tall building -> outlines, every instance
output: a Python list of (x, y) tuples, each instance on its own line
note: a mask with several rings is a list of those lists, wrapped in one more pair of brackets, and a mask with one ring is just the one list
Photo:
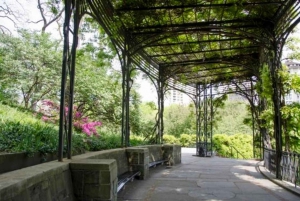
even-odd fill
[(174, 103), (183, 104), (183, 93), (180, 92), (176, 90), (171, 90), (171, 102)]
[(167, 95), (166, 94), (165, 100), (165, 104), (166, 106), (174, 104), (182, 105), (186, 105), (190, 103), (191, 101), (191, 99), (185, 94), (177, 90), (172, 89), (172, 91), (171, 89)]

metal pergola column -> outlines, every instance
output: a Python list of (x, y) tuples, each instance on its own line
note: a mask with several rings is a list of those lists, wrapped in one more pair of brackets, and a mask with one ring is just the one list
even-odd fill
[(205, 83), (204, 87), (203, 102), (204, 106), (203, 104), (203, 113), (204, 117), (203, 126), (203, 139), (205, 150), (205, 157), (207, 153), (207, 143), (208, 127), (208, 103), (207, 88), (207, 84)]
[(128, 42), (129, 38), (127, 37), (125, 41), (125, 46), (124, 44), (125, 49), (123, 51), (122, 57), (123, 61), (121, 66), (122, 70), (122, 121), (122, 137), (121, 144), (122, 142), (122, 147), (129, 147), (130, 145), (130, 91), (132, 83), (131, 74), (131, 68), (132, 62), (129, 53), (129, 47)]
[(280, 78), (278, 74), (278, 70), (280, 69), (281, 65), (280, 60), (277, 49), (279, 45), (275, 43), (274, 46), (275, 51), (271, 51), (271, 55), (273, 52), (274, 57), (270, 56), (271, 61), (269, 61), (270, 70), (272, 85), (273, 90), (272, 97), (273, 104), (274, 108), (274, 134), (276, 145), (276, 162), (275, 160), (276, 166), (276, 178), (279, 179), (281, 178), (280, 167), (281, 158), (282, 152), (282, 124), (281, 119), (282, 121), (281, 112), (281, 98), (282, 96), (280, 88)]
[[(209, 151), (211, 156), (212, 154), (212, 132), (213, 110), (213, 104), (212, 99), (213, 101), (212, 90), (212, 85), (202, 84), (203, 85), (197, 84), (196, 87), (195, 108), (196, 106), (196, 155), (198, 156), (205, 157), (209, 155)], [(202, 117), (202, 122), (201, 120)]]
[(213, 96), (212, 83), (210, 83), (210, 142), (211, 148), (210, 146), (211, 155), (212, 157), (213, 149), (212, 150), (213, 143), (213, 139), (212, 141), (213, 135)]
[(196, 118), (196, 155), (199, 155), (199, 146), (201, 131), (201, 117), (200, 100), (201, 102), (200, 95), (200, 91), (201, 89), (199, 84), (197, 84), (196, 87), (196, 93), (195, 100), (194, 104), (195, 102)]
[[(264, 148), (266, 148), (271, 149), (270, 138), (267, 127), (262, 126), (265, 124), (265, 120), (263, 119), (259, 119), (259, 131), (261, 135), (261, 140), (263, 141), (262, 146), (263, 150), (262, 151), (262, 158), (264, 158)], [(259, 102), (259, 106), (258, 111), (260, 116), (267, 108), (266, 103), (266, 99), (262, 97), (260, 97)]]
[(254, 98), (255, 100), (254, 93), (254, 88), (252, 80), (251, 81), (251, 99), (252, 103), (251, 106), (251, 110), (252, 126), (252, 134), (253, 140), (252, 138), (253, 148), (253, 155), (254, 159), (256, 157), (255, 150), (255, 122), (254, 124), (255, 119), (254, 114), (255, 110), (254, 106), (255, 108), (254, 100), (255, 102)]
[(157, 85), (158, 103), (158, 107), (157, 132), (156, 143), (158, 144), (162, 144), (163, 142), (164, 124), (163, 114), (164, 112), (164, 100), (165, 86), (165, 82), (164, 73), (161, 67), (159, 69), (159, 78), (157, 81)]
[[(76, 52), (78, 41), (78, 34), (80, 21), (82, 16), (80, 12), (80, 2), (76, 1), (66, 0), (65, 5), (65, 20), (63, 28), (64, 40), (63, 56), (62, 69), (61, 90), (60, 99), (59, 132), (58, 155), (58, 161), (63, 161), (64, 140), (65, 136), (67, 140), (67, 158), (70, 159), (72, 158), (72, 143), (73, 121), (73, 108), (74, 92), (75, 70)], [(73, 25), (73, 41), (71, 50), (70, 52), (69, 41), (70, 23), (72, 15), (74, 20)]]

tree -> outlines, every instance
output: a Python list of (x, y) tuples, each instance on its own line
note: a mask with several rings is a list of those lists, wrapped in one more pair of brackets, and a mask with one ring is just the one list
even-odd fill
[(193, 134), (196, 132), (195, 129), (195, 123), (196, 119), (194, 115), (194, 109), (193, 105), (184, 106), (182, 105), (173, 104), (165, 108), (164, 114), (165, 132), (166, 134), (170, 134), (179, 137), (181, 133), (182, 134)]
[(246, 107), (246, 102), (244, 101), (227, 101), (226, 100), (225, 105), (221, 110), (220, 108), (218, 116), (220, 117), (220, 118), (218, 122), (217, 127), (214, 127), (214, 133), (217, 134), (224, 134), (231, 135), (239, 133), (246, 134), (252, 134), (251, 130), (249, 126), (244, 124), (243, 122), (244, 118), (248, 117), (248, 113)]
[(74, 104), (78, 106), (77, 109), (78, 110), (85, 115), (93, 119), (102, 121), (104, 126), (114, 129), (118, 127), (121, 123), (122, 88), (121, 85), (122, 81), (121, 72), (113, 68), (112, 62), (116, 54), (108, 36), (100, 26), (90, 17), (85, 17), (81, 25), (80, 34), (85, 34), (89, 36), (85, 38), (81, 37), (81, 48), (77, 50), (76, 63), (76, 67), (74, 99)]
[(111, 57), (107, 55), (105, 56), (103, 52), (94, 52), (95, 48), (90, 47), (88, 44), (86, 47), (79, 50), (77, 56), (75, 87), (74, 104), (78, 106), (78, 110), (79, 110), (87, 116), (94, 118), (101, 119), (103, 122), (113, 124), (119, 124), (121, 116), (121, 103), (122, 99), (121, 88), (121, 76), (119, 72), (112, 70), (110, 70), (111, 66)]
[[(155, 118), (157, 114), (157, 108), (154, 102), (147, 102), (145, 103), (139, 103), (138, 105), (134, 106), (135, 111), (131, 110), (130, 115), (130, 125), (134, 125), (134, 127), (131, 126), (132, 133), (136, 135), (142, 136), (146, 139), (151, 140), (152, 136), (156, 131), (156, 123)], [(138, 125), (134, 122), (135, 121), (139, 122), (138, 123)], [(131, 117), (134, 116), (133, 118)]]
[[(283, 145), (286, 151), (294, 151), (299, 149), (299, 143), (300, 136), (298, 132), (299, 126), (295, 122), (300, 115), (299, 104), (296, 103), (287, 105), (286, 106), (284, 98), (281, 101), (281, 115), (282, 113), (281, 121), (283, 129), (282, 135), (283, 141)], [(274, 147), (275, 140), (273, 135), (274, 117), (274, 112), (272, 99), (272, 92), (271, 82), (269, 74), (269, 69), (265, 66), (264, 66), (261, 73), (261, 82), (258, 83), (258, 91), (259, 95), (267, 101), (267, 108), (261, 113), (260, 118), (265, 124), (261, 125), (269, 131), (270, 140), (270, 144)], [(281, 70), (277, 72), (281, 80), (281, 84), (280, 88), (282, 96), (284, 97), (293, 90), (297, 93), (300, 93), (299, 87), (300, 81), (300, 77), (297, 75), (293, 75), (289, 73), (287, 68), (284, 65)]]
[[(293, 59), (300, 60), (300, 53), (299, 48), (300, 38), (296, 35), (292, 33), (290, 37), (288, 38), (286, 42), (285, 47), (287, 53), (286, 58), (283, 59)], [(298, 31), (297, 29), (293, 32), (297, 32)]]
[(0, 63), (1, 79), (1, 85), (6, 87), (3, 90), (10, 93), (16, 100), (20, 100), (25, 108), (29, 108), (35, 105), (40, 100), (48, 98), (57, 98), (60, 76), (61, 56), (57, 41), (50, 39), (50, 34), (43, 34), (41, 35), (36, 32), (32, 32), (21, 30), (18, 37), (9, 36), (4, 34), (0, 34), (0, 53), (3, 61)]
[(59, 21), (64, 11), (64, 8), (59, 0), (48, 0), (40, 1), (42, 0), (37, 0), (38, 8), (40, 12), (42, 19), (35, 22), (36, 23), (42, 22), (43, 23), (42, 30), (41, 28), (42, 33), (45, 33), (47, 27), (51, 25), (52, 23), (56, 22), (58, 26), (58, 30), (60, 34), (60, 30), (61, 26)]
[(132, 87), (130, 94), (130, 131), (134, 134), (139, 135), (143, 135), (143, 127), (142, 116), (140, 107), (141, 103), (140, 96), (137, 92), (135, 88), (135, 86)]
[[(226, 101), (228, 97), (226, 94), (218, 97), (214, 98), (211, 100), (209, 99), (208, 101), (212, 101), (212, 123), (213, 129), (217, 129), (221, 120), (223, 116), (221, 114), (221, 108), (222, 110), (225, 106), (225, 101)], [(204, 119), (203, 117), (202, 119)], [(203, 112), (202, 113), (203, 115)]]

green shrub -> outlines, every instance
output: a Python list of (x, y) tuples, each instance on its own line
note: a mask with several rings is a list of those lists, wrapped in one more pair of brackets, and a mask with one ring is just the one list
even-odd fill
[(184, 147), (189, 147), (192, 143), (192, 136), (187, 134), (181, 134), (179, 139), (180, 143), (181, 146)]
[(180, 144), (179, 138), (178, 140), (175, 136), (171, 135), (165, 134), (163, 136), (163, 142), (166, 144)]
[(225, 147), (229, 147), (229, 142), (230, 140), (228, 135), (222, 134), (216, 134), (214, 135), (213, 136), (213, 148), (217, 153), (219, 156), (223, 156), (225, 157), (227, 153), (227, 152), (229, 150), (225, 149)]
[(191, 142), (190, 146), (191, 146), (195, 147), (196, 145), (196, 139), (197, 135), (196, 134), (192, 134), (190, 135), (191, 137)]
[[(12, 153), (20, 152), (24, 152), (30, 155), (36, 152), (44, 154), (57, 152), (58, 144), (58, 130), (56, 126), (46, 124), (42, 122), (29, 123), (27, 122), (23, 123), (19, 122), (6, 121), (2, 121), (0, 124), (0, 152), (14, 152)], [(83, 153), (87, 147), (83, 135), (75, 133), (73, 133), (72, 140), (72, 151), (74, 154)], [(66, 145), (64, 148), (66, 149)]]
[(225, 134), (215, 134), (213, 137), (213, 147), (219, 156), (237, 158), (243, 158), (239, 153), (238, 155), (236, 150), (237, 150), (247, 159), (251, 158), (253, 157), (253, 153), (252, 136), (247, 134), (237, 134), (229, 136)]
[(143, 137), (135, 135), (131, 135), (130, 138), (130, 145), (133, 146), (138, 146), (147, 144), (147, 143), (144, 139)]
[(87, 137), (86, 140), (89, 152), (90, 151), (97, 151), (109, 149), (120, 148), (121, 146), (121, 135), (115, 134), (105, 134), (103, 133), (99, 136), (95, 136)]
[(103, 133), (100, 137), (100, 138), (103, 142), (103, 149), (109, 149), (120, 148), (121, 146), (121, 135), (119, 134), (111, 134), (103, 135)]
[[(87, 146), (89, 151), (98, 151), (108, 149), (120, 148), (121, 146), (121, 135), (115, 134), (108, 134), (102, 133), (100, 137), (91, 136), (86, 138)], [(130, 138), (130, 146), (138, 146), (147, 144), (143, 137), (134, 135), (131, 135)]]
[(90, 151), (98, 151), (103, 150), (103, 147), (106, 147), (102, 144), (106, 143), (101, 139), (99, 138), (101, 137), (92, 136), (87, 138), (86, 137), (87, 147), (89, 148), (86, 148)]
[(37, 118), (38, 115), (31, 113), (27, 111), (19, 111), (22, 109), (18, 108), (13, 108), (9, 106), (5, 105), (4, 105), (0, 103), (0, 122), (10, 121), (13, 122), (21, 122), (25, 123), (26, 122), (31, 123), (35, 123), (40, 122), (40, 119)]
[[(44, 154), (57, 152), (58, 144), (58, 127), (55, 125), (43, 122), (39, 116), (30, 112), (16, 108), (11, 107), (0, 103), (0, 152), (23, 152), (30, 154), (37, 152)], [(83, 153), (87, 150), (91, 151), (95, 151), (120, 147), (121, 143), (121, 136), (119, 135), (101, 133), (101, 137), (88, 137), (82, 133), (73, 132), (72, 139), (72, 154), (78, 154)], [(66, 151), (66, 142), (64, 145), (64, 151)]]
[(4, 122), (0, 122), (0, 151), (7, 152), (25, 152), (29, 154), (34, 152), (47, 153), (52, 153), (57, 150), (58, 140), (58, 131), (53, 126), (45, 125), (41, 123), (25, 123), (6, 121)]
[[(230, 136), (231, 141), (231, 145), (235, 147), (245, 158), (253, 158), (253, 139), (251, 135), (240, 134), (236, 134), (232, 136)], [(241, 158), (240, 155), (239, 158)]]
[(78, 133), (74, 132), (72, 136), (72, 154), (74, 155), (78, 154), (85, 153), (86, 150), (89, 150), (88, 144), (86, 142), (86, 134)]

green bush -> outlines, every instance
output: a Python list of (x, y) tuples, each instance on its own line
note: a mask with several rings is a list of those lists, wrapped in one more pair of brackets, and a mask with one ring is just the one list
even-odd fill
[(89, 151), (98, 151), (103, 149), (104, 146), (105, 148), (103, 140), (98, 137), (94, 136), (92, 136), (87, 138), (86, 137), (87, 146)]
[(121, 135), (115, 134), (107, 134), (101, 133), (101, 135), (99, 136), (95, 136), (87, 137), (86, 140), (89, 152), (90, 151), (97, 151), (109, 149), (120, 148), (121, 146)]
[(143, 137), (134, 135), (131, 135), (130, 138), (130, 145), (133, 146), (138, 146), (147, 144), (147, 143), (144, 139)]
[(179, 138), (178, 140), (175, 136), (171, 135), (165, 134), (163, 136), (163, 142), (166, 144), (180, 144)]
[(225, 157), (226, 155), (228, 150), (226, 149), (225, 150), (225, 146), (227, 148), (229, 147), (229, 142), (230, 140), (228, 135), (222, 134), (217, 134), (213, 135), (213, 148), (217, 153), (219, 156), (223, 156)]
[(171, 135), (165, 134), (163, 137), (164, 143), (167, 144), (178, 144), (182, 146), (183, 147), (195, 147), (196, 141), (196, 135), (194, 134), (181, 134), (178, 138), (173, 135)]
[(191, 137), (191, 145), (195, 145), (196, 143), (196, 134), (192, 134), (190, 135)]
[[(36, 152), (44, 154), (57, 152), (58, 144), (58, 131), (57, 127), (40, 122), (32, 123), (25, 123), (17, 122), (5, 121), (0, 123), (0, 152), (14, 152), (12, 153), (20, 152), (24, 152), (30, 155)], [(87, 147), (84, 139), (84, 135), (74, 133), (72, 137), (72, 152), (75, 154), (83, 153), (88, 147)]]
[(89, 150), (88, 144), (86, 142), (86, 134), (79, 133), (73, 132), (72, 139), (72, 154), (75, 155), (83, 153), (85, 153), (85, 151)]
[(21, 122), (26, 123), (24, 122), (33, 123), (41, 122), (40, 117), (39, 115), (31, 112), (23, 108), (11, 107), (7, 105), (0, 103), (0, 122), (8, 121), (17, 122)]
[(0, 123), (0, 151), (5, 152), (25, 152), (29, 154), (35, 152), (48, 153), (52, 153), (56, 151), (58, 142), (57, 137), (58, 130), (51, 126), (45, 125), (41, 123), (25, 123), (6, 121)]
[[(94, 136), (86, 138), (87, 146), (89, 151), (97, 151), (109, 149), (120, 148), (121, 146), (121, 135), (117, 134), (108, 134), (102, 133), (101, 136), (97, 137)], [(130, 146), (138, 146), (147, 144), (147, 143), (142, 136), (131, 135), (130, 138)]]
[(237, 154), (239, 158), (243, 158), (239, 153), (238, 155), (236, 151), (237, 149), (246, 159), (253, 158), (253, 153), (252, 136), (247, 134), (237, 134), (229, 136), (225, 134), (215, 134), (213, 137), (213, 147), (219, 156), (237, 158)]
[(187, 134), (181, 134), (179, 139), (180, 143), (181, 146), (184, 147), (189, 147), (192, 143), (192, 136)]

